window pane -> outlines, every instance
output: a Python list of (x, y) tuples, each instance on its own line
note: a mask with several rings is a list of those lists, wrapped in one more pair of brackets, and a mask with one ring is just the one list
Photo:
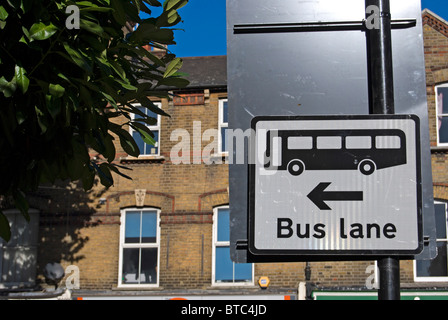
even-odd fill
[(446, 239), (447, 235), (446, 229), (447, 225), (446, 212), (446, 207), (444, 203), (435, 203), (435, 211), (436, 227), (436, 231), (437, 239)]
[(151, 155), (158, 154), (159, 138), (159, 131), (157, 130), (152, 129), (151, 132), (154, 134), (155, 146), (148, 144), (146, 144), (146, 153), (144, 154)]
[(400, 149), (401, 147), (401, 140), (399, 136), (377, 136), (376, 139), (376, 148), (379, 149)]
[(439, 143), (448, 143), (448, 117), (439, 117)]
[(131, 211), (126, 213), (125, 228), (125, 243), (139, 243), (140, 241), (140, 211)]
[[(311, 137), (297, 136), (290, 136), (292, 137), (288, 137), (288, 149), (292, 150), (295, 149), (312, 149), (313, 147), (313, 138)], [(277, 138), (280, 139), (282, 138)]]
[(438, 109), (438, 114), (448, 114), (448, 87), (438, 87), (437, 90), (438, 99), (437, 103)]
[(224, 152), (228, 151), (227, 148), (227, 128), (221, 128), (221, 152)]
[(142, 238), (141, 242), (144, 243), (156, 243), (157, 241), (156, 234), (157, 236), (157, 213), (153, 211), (143, 211), (142, 216)]
[(438, 256), (433, 260), (417, 260), (417, 277), (439, 277), (448, 276), (447, 255), (447, 242), (438, 242), (437, 244)]
[(138, 275), (139, 269), (139, 250), (141, 249), (135, 248), (130, 249), (123, 249), (123, 261), (122, 270), (123, 268), (122, 282), (125, 284), (135, 284), (139, 283)]
[(340, 137), (317, 137), (317, 148), (320, 149), (341, 149), (342, 145), (342, 138)]
[(228, 123), (228, 103), (229, 102), (225, 101), (223, 103), (223, 109), (222, 107), (223, 115), (223, 121), (224, 123)]
[(346, 139), (346, 148), (349, 149), (370, 149), (372, 148), (372, 144), (371, 142), (372, 140), (370, 136), (347, 136)]
[(132, 131), (132, 136), (134, 139), (140, 151), (140, 154), (145, 154), (145, 144), (140, 134), (136, 131)]
[(154, 112), (150, 110), (146, 109), (146, 114), (150, 117), (155, 119), (153, 126), (154, 124), (156, 127), (158, 120), (158, 115)]
[(216, 247), (216, 268), (215, 273), (216, 271), (215, 277), (217, 282), (233, 282), (233, 263), (230, 258), (230, 247)]
[[(146, 112), (146, 108), (141, 106), (137, 107), (138, 110), (144, 114), (148, 114)], [(144, 118), (140, 115), (136, 113), (134, 115), (134, 119), (141, 119)]]
[(229, 218), (229, 209), (219, 209), (218, 212), (218, 231), (217, 240), (220, 241), (229, 241), (230, 239), (230, 232), (229, 223), (230, 225)]
[(141, 277), (140, 275), (141, 283), (157, 283), (157, 262), (158, 248), (145, 248), (141, 250)]
[(151, 129), (151, 132), (154, 134), (155, 146), (148, 144), (146, 144), (143, 140), (141, 136), (137, 131), (132, 131), (132, 135), (140, 151), (141, 156), (142, 155), (154, 155), (158, 154), (159, 140), (159, 131), (157, 130)]
[(235, 282), (243, 282), (252, 281), (252, 264), (248, 263), (238, 264), (240, 263), (235, 263)]

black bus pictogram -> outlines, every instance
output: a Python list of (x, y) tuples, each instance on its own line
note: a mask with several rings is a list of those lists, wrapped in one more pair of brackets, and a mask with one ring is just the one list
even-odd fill
[(268, 130), (266, 138), (265, 169), (272, 170), (288, 170), (291, 175), (298, 176), (306, 170), (358, 170), (365, 175), (370, 175), (376, 170), (406, 164), (406, 137), (404, 131), (397, 129), (338, 129), (336, 130)]

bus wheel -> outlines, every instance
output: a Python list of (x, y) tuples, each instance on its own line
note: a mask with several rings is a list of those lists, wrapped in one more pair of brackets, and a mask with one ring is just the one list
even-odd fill
[(293, 160), (289, 162), (287, 168), (290, 174), (296, 176), (302, 174), (305, 169), (305, 167), (304, 163), (300, 160)]
[(370, 175), (375, 171), (376, 167), (375, 163), (371, 160), (367, 160), (369, 159), (365, 160), (364, 160), (359, 163), (359, 167), (358, 167), (361, 173), (365, 175)]

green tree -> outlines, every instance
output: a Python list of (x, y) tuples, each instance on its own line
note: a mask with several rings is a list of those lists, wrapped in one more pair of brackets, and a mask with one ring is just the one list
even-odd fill
[[(124, 168), (112, 163), (115, 157), (114, 136), (118, 138), (122, 147), (129, 155), (136, 156), (140, 153), (134, 140), (124, 126), (128, 125), (140, 133), (146, 143), (154, 144), (153, 134), (144, 125), (154, 123), (155, 119), (148, 117), (131, 104), (138, 103), (156, 113), (167, 115), (150, 101), (149, 96), (168, 97), (167, 91), (160, 90), (161, 86), (186, 86), (188, 82), (179, 71), (183, 61), (169, 52), (161, 59), (142, 47), (149, 44), (154, 47), (174, 44), (173, 27), (181, 21), (177, 10), (184, 6), (189, 0), (165, 0), (163, 4), (156, 0), (100, 0), (80, 1), (58, 0), (4, 0), (0, 5), (0, 197), (13, 200), (16, 207), (27, 217), (28, 205), (25, 196), (27, 192), (35, 191), (41, 183), (53, 183), (57, 180), (81, 181), (85, 190), (91, 189), (96, 176), (106, 188), (113, 184), (112, 172), (130, 178), (122, 172)], [(7, 241), (10, 237), (9, 223), (0, 210), (0, 236)], [(124, 28), (130, 20), (139, 26), (132, 32), (125, 35)], [(100, 161), (90, 159), (88, 152), (92, 149), (102, 156)], [(114, 117), (125, 116), (128, 122), (121, 124), (114, 123)], [(151, 11), (156, 7), (161, 7), (161, 14), (154, 16)], [(134, 122), (131, 118), (130, 112), (141, 115)], [(140, 17), (142, 12), (150, 15), (146, 20)]]

